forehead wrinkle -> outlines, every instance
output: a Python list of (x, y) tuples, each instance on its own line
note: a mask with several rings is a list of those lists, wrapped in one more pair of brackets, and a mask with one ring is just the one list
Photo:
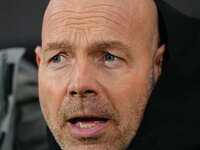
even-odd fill
[(72, 13), (70, 14), (74, 13), (75, 15), (76, 12), (72, 10), (68, 10), (64, 9), (66, 10), (62, 9), (60, 9), (56, 11), (54, 10), (53, 12), (49, 11), (46, 12), (52, 12), (50, 13), (46, 13), (45, 18), (44, 16), (45, 20), (51, 20), (53, 17), (53, 19), (61, 14), (62, 14), (61, 17), (63, 17), (63, 12), (65, 14)]
[[(93, 21), (98, 17), (100, 20), (101, 18), (116, 24), (122, 26), (123, 24), (125, 28), (124, 22), (125, 23), (129, 23), (127, 22), (131, 19), (126, 19), (127, 17), (127, 12), (130, 12), (125, 10), (128, 8), (124, 9), (120, 6), (117, 6), (120, 4), (107, 4), (108, 2), (104, 4), (102, 2), (98, 4), (92, 4), (81, 7), (83, 9), (78, 9), (71, 7), (67, 4), (67, 6), (64, 2), (62, 6), (58, 5), (57, 5), (57, 9), (55, 9), (56, 7), (52, 7), (55, 8), (51, 10), (46, 18), (48, 19), (46, 20), (52, 20), (53, 18), (53, 21), (58, 20), (68, 22), (78, 21), (79, 22), (81, 20), (86, 21), (91, 20), (87, 23), (96, 23), (91, 21), (93, 18)], [(119, 12), (126, 12), (125, 15), (123, 16), (124, 13), (117, 13)]]
[(101, 15), (105, 14), (109, 16), (118, 17), (122, 20), (127, 22), (128, 21), (126, 17), (121, 14), (119, 14), (119, 13), (112, 10), (107, 11), (99, 10), (89, 10), (82, 13), (88, 13), (89, 15), (89, 13), (93, 14), (97, 13), (95, 14), (100, 14)]
[[(107, 14), (109, 17), (110, 15), (120, 17), (122, 20), (126, 20), (127, 21), (126, 17), (127, 19), (127, 17), (122, 15), (122, 13), (117, 13), (123, 8), (119, 7), (115, 6), (116, 5), (106, 4), (101, 3), (99, 4), (89, 6), (84, 9), (83, 13), (92, 13), (92, 14), (96, 13), (103, 14)], [(122, 11), (126, 12), (125, 10)]]
[[(99, 24), (102, 22), (99, 20), (104, 20), (113, 24), (118, 25), (116, 26), (121, 26), (125, 28), (127, 28), (125, 24), (121, 23), (124, 22), (128, 22), (128, 20), (123, 20), (126, 18), (119, 16), (114, 16), (117, 14), (113, 13), (104, 11), (91, 11), (89, 12), (82, 12), (82, 13), (78, 15), (70, 14), (71, 15), (67, 14), (63, 13), (64, 14), (57, 16), (57, 15), (47, 20), (49, 21), (53, 21), (55, 23), (62, 24), (66, 26), (79, 26), (84, 25), (88, 27), (89, 26), (96, 26), (94, 25)], [(116, 18), (119, 17), (118, 19)]]
[[(64, 33), (66, 37), (67, 36), (67, 32), (70, 32), (70, 29), (74, 29), (76, 30), (75, 32), (86, 30), (86, 31), (93, 32), (101, 28), (106, 28), (111, 31), (115, 32), (118, 31), (120, 26), (123, 27), (123, 24), (122, 24), (118, 21), (115, 22), (115, 21), (109, 18), (102, 16), (93, 16), (89, 17), (83, 18), (87, 20), (86, 21), (82, 20), (79, 18), (72, 17), (72, 19), (77, 19), (74, 21), (69, 21), (63, 17), (58, 18), (61, 20), (50, 21), (55, 23), (51, 26), (50, 24), (49, 28), (51, 28), (51, 32), (57, 31), (62, 32), (63, 35)], [(96, 18), (103, 19), (112, 23), (113, 24), (100, 23), (102, 22), (97, 23)], [(124, 26), (124, 30), (126, 28), (128, 28)], [(115, 26), (111, 25), (114, 24), (115, 24)], [(94, 18), (94, 20), (91, 19)], [(62, 28), (60, 27), (63, 26)], [(45, 32), (48, 33), (50, 32)], [(90, 19), (92, 20), (89, 20)]]

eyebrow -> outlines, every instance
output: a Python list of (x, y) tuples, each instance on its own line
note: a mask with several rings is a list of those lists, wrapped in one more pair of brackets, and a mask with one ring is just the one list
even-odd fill
[(72, 50), (72, 46), (73, 47), (71, 43), (67, 41), (62, 41), (64, 42), (57, 42), (47, 43), (47, 46), (44, 47), (44, 52), (48, 51), (52, 51), (56, 50), (65, 49)]
[(100, 51), (103, 50), (107, 50), (105, 51), (109, 50), (113, 50), (113, 49), (118, 51), (127, 52), (129, 51), (129, 47), (122, 43), (123, 42), (117, 41), (103, 41), (99, 42), (96, 42), (92, 44), (89, 48), (89, 49), (94, 50)]
[[(121, 51), (126, 53), (128, 56), (129, 49), (130, 48), (121, 42), (119, 41), (98, 41), (100, 42), (95, 42), (90, 45), (85, 49), (88, 49), (90, 51), (104, 51), (113, 50), (113, 49), (117, 51)], [(47, 43), (47, 46), (44, 48), (44, 52), (48, 51), (61, 50), (59, 49), (67, 50), (65, 49), (72, 51), (74, 47), (69, 41), (64, 41), (60, 42), (57, 42)]]

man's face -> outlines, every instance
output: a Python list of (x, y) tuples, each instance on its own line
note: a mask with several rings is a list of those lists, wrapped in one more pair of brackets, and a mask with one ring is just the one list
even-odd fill
[(155, 82), (160, 74), (160, 59), (164, 50), (164, 46), (158, 49), (158, 38), (157, 15), (156, 8), (153, 1), (139, 0), (105, 0), (101, 1), (93, 0), (52, 0), (48, 7), (44, 18), (42, 38), (42, 48), (37, 48), (36, 50), (39, 69), (39, 94), (42, 111), (49, 127), (62, 149), (67, 150), (124, 150), (134, 137), (141, 121), (143, 113)]

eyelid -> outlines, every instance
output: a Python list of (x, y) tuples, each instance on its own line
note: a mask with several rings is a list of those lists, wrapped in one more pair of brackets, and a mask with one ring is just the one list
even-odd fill
[(114, 50), (110, 49), (106, 49), (105, 52), (110, 53), (110, 54), (115, 56), (119, 58), (125, 58), (125, 55), (121, 52), (119, 50), (115, 50), (114, 48)]
[(125, 57), (120, 55), (121, 54), (117, 54), (113, 52), (107, 51), (107, 53), (112, 55), (116, 57), (116, 59), (123, 61), (126, 63), (127, 61)]
[(67, 56), (66, 52), (61, 51), (59, 52), (58, 52), (52, 56), (48, 59), (48, 63), (51, 63), (52, 59), (57, 56), (63, 56), (63, 57)]
[(106, 53), (105, 54), (105, 55), (108, 54), (113, 56), (117, 59), (122, 59), (120, 57), (112, 53), (108, 52)]

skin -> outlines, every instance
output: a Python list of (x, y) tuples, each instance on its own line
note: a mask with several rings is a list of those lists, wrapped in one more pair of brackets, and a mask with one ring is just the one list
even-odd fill
[[(51, 0), (49, 4), (44, 17), (42, 33), (42, 46), (36, 48), (36, 58), (39, 69), (39, 94), (41, 107), (46, 121), (55, 138), (62, 149), (67, 150), (125, 150), (135, 136), (142, 119), (144, 111), (153, 88), (161, 73), (162, 61), (163, 54), (165, 49), (164, 45), (158, 46), (159, 41), (157, 11), (154, 1), (150, 0)], [(110, 118), (110, 124), (97, 135), (92, 137), (79, 137), (72, 134), (67, 125), (67, 121), (72, 115), (79, 115), (92, 114)]]

